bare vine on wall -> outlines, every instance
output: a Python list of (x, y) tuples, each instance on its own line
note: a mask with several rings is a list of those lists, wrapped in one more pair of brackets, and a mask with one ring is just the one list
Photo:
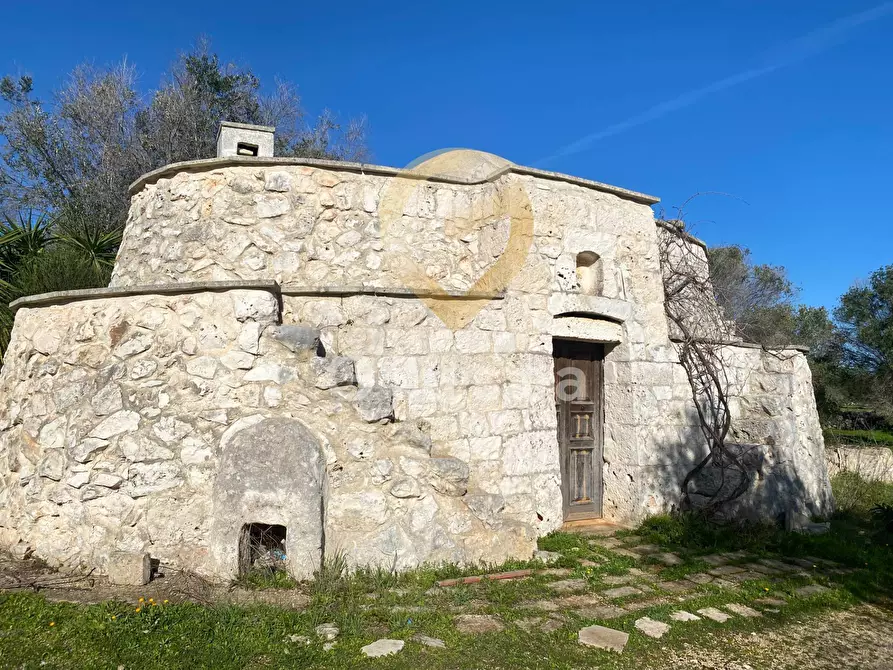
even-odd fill
[(705, 248), (687, 232), (682, 219), (660, 219), (659, 224), (659, 249), (665, 295), (665, 309), (671, 336), (688, 379), (700, 429), (706, 444), (706, 453), (685, 476), (681, 486), (683, 509), (698, 509), (710, 515), (719, 513), (722, 507), (744, 495), (751, 486), (755, 474), (743, 460), (741, 446), (730, 440), (731, 421), (730, 400), (732, 385), (729, 373), (727, 344), (736, 339), (734, 325), (727, 321), (715, 299)]

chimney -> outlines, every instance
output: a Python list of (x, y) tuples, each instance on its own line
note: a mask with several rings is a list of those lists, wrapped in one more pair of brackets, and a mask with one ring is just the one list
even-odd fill
[(217, 139), (217, 157), (231, 157), (235, 156), (258, 157), (273, 157), (275, 127), (228, 122), (224, 121), (220, 123)]

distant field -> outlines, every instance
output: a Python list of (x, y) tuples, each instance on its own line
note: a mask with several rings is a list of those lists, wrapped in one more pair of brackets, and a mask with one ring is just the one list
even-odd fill
[(827, 444), (846, 444), (862, 446), (885, 446), (893, 449), (893, 433), (880, 430), (851, 430), (835, 429), (829, 428), (824, 431)]

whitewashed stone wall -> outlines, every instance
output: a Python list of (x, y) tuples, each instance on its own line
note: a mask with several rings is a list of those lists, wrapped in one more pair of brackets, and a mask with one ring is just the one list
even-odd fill
[[(233, 576), (237, 528), (245, 522), (282, 523), (288, 527), (291, 572), (306, 577), (324, 551), (345, 550), (352, 563), (412, 566), (423, 562), (495, 560), (530, 556), (537, 537), (560, 526), (562, 517), (552, 358), (552, 334), (608, 342), (604, 371), (604, 517), (627, 524), (677, 505), (679, 477), (701, 448), (687, 381), (667, 332), (655, 221), (648, 205), (571, 181), (508, 171), (493, 184), (421, 183), (400, 221), (383, 231), (377, 208), (390, 176), (337, 168), (250, 162), (160, 177), (136, 191), (111, 285), (117, 289), (204, 281), (276, 279), (283, 295), (252, 291), (105, 298), (19, 311), (0, 387), (0, 548), (22, 540), (51, 562), (100, 567), (111, 550), (148, 551), (162, 560), (212, 576)], [(741, 425), (742, 437), (765, 446), (804, 486), (792, 506), (824, 508), (825, 472), (813, 466), (813, 448), (822, 446), (806, 364), (800, 353), (785, 363), (768, 362), (753, 350), (741, 350)], [(535, 215), (531, 252), (501, 298), (488, 300), (469, 323), (453, 331), (429, 308), (442, 306), (397, 293), (411, 287), (395, 267), (408, 254), (447, 290), (467, 290), (503, 250), (509, 224), (488, 210), (489, 190), (523, 184)], [(575, 263), (581, 251), (600, 256), (601, 295), (582, 293)], [(308, 522), (306, 510), (322, 498), (322, 519)], [(308, 328), (319, 330), (321, 348), (307, 343)], [(753, 501), (759, 514), (775, 513), (765, 500)], [(392, 290), (386, 295), (361, 294), (371, 288)], [(342, 295), (306, 295), (308, 291), (341, 291)]]

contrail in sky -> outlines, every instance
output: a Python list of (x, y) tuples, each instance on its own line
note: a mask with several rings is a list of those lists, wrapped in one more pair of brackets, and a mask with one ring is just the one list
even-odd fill
[(837, 20), (824, 27), (792, 40), (766, 56), (770, 63), (764, 66), (750, 69), (724, 78), (661, 103), (636, 116), (585, 136), (561, 148), (553, 154), (534, 163), (538, 165), (550, 162), (555, 159), (581, 152), (597, 141), (623, 132), (692, 105), (707, 96), (733, 87), (802, 61), (826, 50), (845, 40), (853, 29), (882, 18), (893, 13), (893, 2), (886, 2), (875, 7)]

